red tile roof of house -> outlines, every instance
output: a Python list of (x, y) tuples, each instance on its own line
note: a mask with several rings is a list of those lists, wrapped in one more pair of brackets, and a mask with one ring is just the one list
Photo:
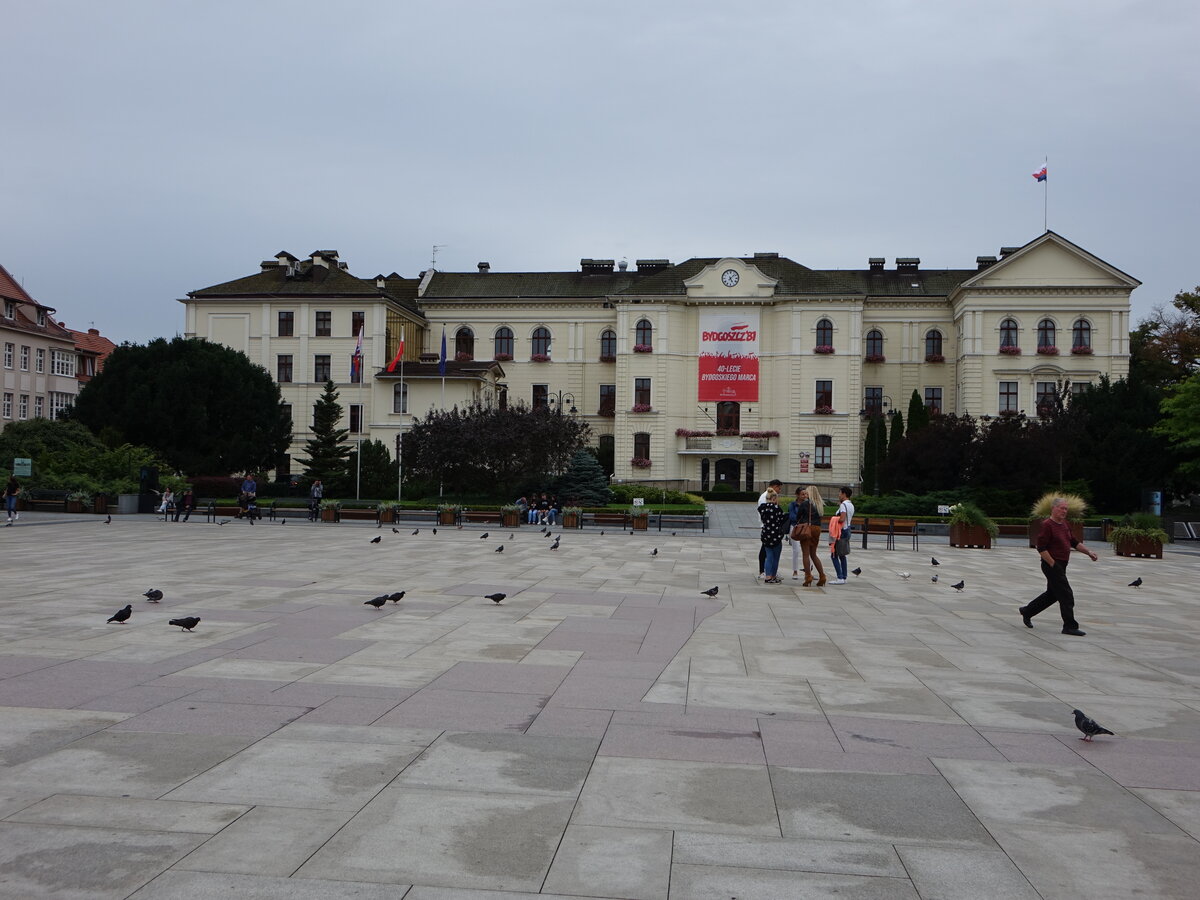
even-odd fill
[(0, 297), (15, 300), (19, 302), (37, 305), (36, 301), (32, 299), (19, 283), (18, 283), (0, 263)]

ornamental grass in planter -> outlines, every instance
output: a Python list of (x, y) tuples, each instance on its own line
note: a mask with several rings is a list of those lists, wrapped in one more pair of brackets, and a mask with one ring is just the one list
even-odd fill
[(1078, 540), (1083, 540), (1083, 520), (1088, 508), (1087, 500), (1077, 495), (1051, 491), (1044, 494), (1034, 503), (1030, 510), (1029, 533), (1029, 546), (1035, 549), (1037, 536), (1043, 521), (1050, 516), (1052, 502), (1057, 497), (1061, 497), (1067, 501), (1068, 512), (1067, 521), (1071, 528), (1072, 535)]
[(648, 530), (649, 512), (648, 508), (641, 506), (630, 507), (629, 512), (631, 519), (631, 525), (633, 530)]
[(439, 524), (446, 525), (455, 525), (458, 517), (462, 510), (462, 506), (458, 504), (446, 503), (442, 503), (437, 506)]
[(970, 503), (962, 502), (951, 507), (949, 519), (950, 531), (950, 545), (957, 547), (970, 547), (990, 549), (994, 538), (998, 535), (999, 529), (997, 524), (978, 507)]
[(377, 505), (379, 523), (394, 523), (396, 520), (396, 512), (400, 505), (398, 501), (382, 501)]
[(523, 512), (522, 507), (517, 504), (506, 504), (501, 506), (500, 510), (502, 518), (502, 526), (512, 528), (520, 526)]

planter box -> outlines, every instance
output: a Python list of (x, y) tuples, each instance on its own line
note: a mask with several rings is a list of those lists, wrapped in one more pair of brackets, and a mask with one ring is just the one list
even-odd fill
[(456, 525), (456, 513), (452, 511), (439, 511), (438, 516), (438, 523), (442, 525)]
[[(1040, 519), (1035, 521), (1030, 522), (1028, 529), (1029, 547), (1036, 549), (1036, 539), (1041, 527), (1043, 520)], [(1067, 523), (1070, 525), (1072, 536), (1078, 541), (1084, 541), (1084, 526), (1082, 522), (1076, 522), (1072, 521)]]
[(80, 513), (84, 512), (84, 505), (82, 501), (76, 500), (66, 500), (67, 513)]
[(520, 526), (521, 522), (521, 513), (517, 512), (506, 512), (508, 511), (502, 513), (502, 526), (508, 528), (516, 528)]
[(981, 526), (971, 526), (956, 524), (952, 524), (950, 528), (949, 543), (953, 547), (990, 549), (992, 545), (992, 539), (987, 529)]
[(562, 524), (564, 528), (580, 528), (580, 515), (577, 513), (571, 513), (569, 514), (564, 514)]
[(337, 521), (337, 510), (332, 508), (325, 508), (320, 510), (321, 518), (321, 522), (333, 522)]
[(631, 518), (631, 524), (632, 530), (648, 530), (649, 516), (639, 516)]
[(378, 510), (378, 518), (379, 522), (386, 524), (394, 523), (396, 520), (394, 508), (388, 508)]
[(107, 495), (100, 494), (93, 497), (93, 512), (96, 514), (106, 514), (108, 510), (108, 499)]
[(1162, 544), (1158, 541), (1144, 538), (1122, 541), (1114, 545), (1114, 553), (1119, 556), (1162, 559)]

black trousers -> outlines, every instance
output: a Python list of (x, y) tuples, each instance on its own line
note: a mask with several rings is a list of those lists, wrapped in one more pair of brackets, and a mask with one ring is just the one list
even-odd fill
[(1059, 606), (1064, 629), (1078, 629), (1079, 625), (1074, 616), (1074, 594), (1066, 576), (1067, 562), (1057, 562), (1052, 566), (1041, 560), (1041, 567), (1047, 581), (1047, 589), (1024, 608), (1025, 614), (1031, 617), (1035, 616), (1057, 602)]

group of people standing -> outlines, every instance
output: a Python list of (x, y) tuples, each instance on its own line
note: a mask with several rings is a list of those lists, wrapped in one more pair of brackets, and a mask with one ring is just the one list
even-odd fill
[(804, 573), (803, 587), (814, 584), (814, 569), (817, 577), (816, 586), (846, 583), (849, 540), (855, 508), (851, 500), (853, 490), (849, 487), (839, 488), (839, 507), (828, 523), (831, 560), (836, 578), (829, 582), (817, 549), (821, 541), (824, 501), (816, 484), (798, 488), (785, 513), (780, 500), (781, 482), (773, 479), (759, 499), (758, 510), (762, 526), (760, 538), (759, 577), (767, 584), (780, 584), (778, 569), (785, 535), (790, 539), (792, 550), (793, 579), (798, 580), (801, 567)]

